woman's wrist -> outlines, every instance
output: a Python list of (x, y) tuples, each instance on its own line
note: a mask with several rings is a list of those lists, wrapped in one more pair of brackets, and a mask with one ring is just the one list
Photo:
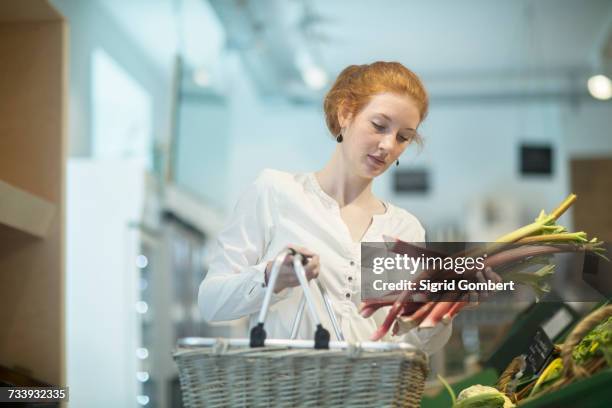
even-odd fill
[[(265, 285), (267, 288), (269, 284), (269, 278), (271, 273), (273, 262), (271, 261), (267, 263), (264, 273), (264, 277)], [(278, 294), (282, 289), (283, 291), (284, 287), (278, 287), (281, 285), (280, 283), (277, 278), (277, 280), (273, 293)]]

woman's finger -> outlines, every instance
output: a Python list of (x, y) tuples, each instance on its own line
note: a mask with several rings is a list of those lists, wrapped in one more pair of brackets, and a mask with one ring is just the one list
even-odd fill
[(292, 248), (298, 252), (302, 253), (303, 255), (310, 256), (315, 256), (316, 254), (308, 249), (304, 247), (291, 245), (288, 247)]
[(308, 280), (313, 279), (318, 277), (320, 270), (318, 267), (312, 270), (308, 272), (307, 272), (306, 276)]
[(478, 282), (483, 283), (485, 282), (485, 279), (482, 271), (478, 271), (476, 274), (476, 279), (477, 277)]
[[(478, 271), (476, 274), (476, 279), (477, 277), (478, 282), (482, 283), (486, 283), (486, 280), (482, 271)], [(480, 293), (478, 294), (479, 298), (478, 300), (480, 301), (486, 299), (488, 296), (488, 291), (484, 290), (478, 292)]]
[(487, 267), (485, 270), (485, 273), (488, 279), (496, 283), (500, 283), (504, 281), (503, 280), (497, 273), (493, 271), (491, 267)]
[(475, 291), (471, 291), (468, 293), (468, 297), (467, 301), (469, 302), (467, 306), (466, 305), (466, 309), (471, 309), (476, 308), (479, 304), (479, 294)]
[(311, 270), (320, 266), (319, 257), (315, 255), (311, 258), (309, 260), (305, 267), (306, 270)]
[(284, 260), (283, 264), (286, 265), (292, 265), (293, 263), (293, 255), (287, 255)]
[(309, 273), (316, 269), (320, 268), (320, 265), (316, 263), (312, 263), (311, 265), (310, 263), (306, 265), (305, 268), (304, 267), (306, 273)]
[(289, 276), (285, 279), (285, 286), (290, 287), (298, 286), (299, 284), (298, 278)]

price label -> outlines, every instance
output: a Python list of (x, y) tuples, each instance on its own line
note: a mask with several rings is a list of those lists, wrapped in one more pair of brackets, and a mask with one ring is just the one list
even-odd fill
[(554, 348), (553, 343), (541, 327), (536, 330), (536, 332), (525, 353), (527, 366), (526, 371), (529, 374), (537, 374), (544, 366), (551, 354)]

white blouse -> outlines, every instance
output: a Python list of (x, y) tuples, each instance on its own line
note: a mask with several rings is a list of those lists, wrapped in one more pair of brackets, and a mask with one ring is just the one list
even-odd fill
[[(359, 315), (361, 275), (360, 270), (360, 242), (354, 242), (346, 225), (341, 217), (338, 203), (321, 189), (314, 173), (294, 174), (269, 169), (262, 172), (239, 200), (228, 223), (219, 235), (212, 249), (208, 273), (200, 286), (198, 302), (203, 318), (208, 321), (219, 321), (236, 319), (250, 315), (250, 328), (255, 324), (264, 298), (264, 272), (267, 263), (289, 244), (302, 246), (321, 256), (319, 278), (331, 297), (336, 315), (346, 341), (367, 341), (384, 319), (388, 307), (381, 309), (368, 319)], [(418, 220), (404, 209), (388, 204), (386, 213), (374, 216), (371, 224), (361, 240), (365, 242), (383, 242), (383, 235), (396, 237), (408, 242), (425, 242), (425, 232)], [(297, 287), (285, 289), (273, 295), (265, 326), (268, 338), (289, 338), (302, 291)], [(401, 336), (388, 335), (382, 340), (408, 342), (428, 353), (433, 353), (445, 345), (451, 333), (451, 326), (440, 323), (433, 328), (413, 330)], [(319, 292), (313, 289), (318, 313), (324, 327), (329, 330), (333, 341), (336, 337)], [(306, 310), (297, 338), (312, 340), (315, 328)]]

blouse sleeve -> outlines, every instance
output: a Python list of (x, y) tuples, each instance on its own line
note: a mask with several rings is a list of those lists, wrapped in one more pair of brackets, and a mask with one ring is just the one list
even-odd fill
[[(273, 182), (272, 170), (264, 170), (242, 196), (235, 207), (229, 222), (220, 233), (211, 250), (211, 258), (208, 271), (199, 289), (198, 302), (202, 317), (207, 321), (220, 321), (237, 319), (260, 311), (265, 292), (265, 269), (268, 261), (263, 259), (275, 228)], [(272, 296), (272, 304), (288, 296), (291, 290), (287, 288)]]
[[(414, 345), (428, 354), (432, 354), (442, 349), (449, 339), (452, 333), (452, 323), (446, 324), (441, 322), (431, 328), (427, 328), (421, 329), (415, 328), (400, 336), (392, 336), (388, 333), (386, 341), (406, 342)], [(419, 243), (426, 242), (425, 231), (419, 221), (411, 214), (404, 212), (404, 225), (397, 237), (403, 241)], [(386, 313), (389, 308), (385, 308)]]

